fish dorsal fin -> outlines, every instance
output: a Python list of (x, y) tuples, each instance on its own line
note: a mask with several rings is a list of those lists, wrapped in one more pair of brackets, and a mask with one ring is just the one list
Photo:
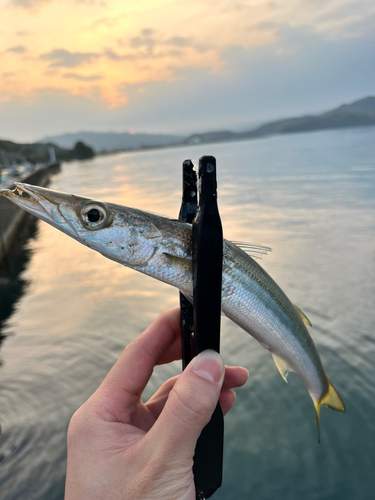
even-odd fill
[(252, 257), (256, 259), (262, 259), (262, 256), (267, 254), (268, 252), (272, 252), (271, 248), (260, 245), (247, 243), (238, 241), (233, 241), (232, 243), (236, 246), (240, 248), (245, 252)]
[(280, 357), (273, 353), (271, 353), (272, 356), (276, 366), (278, 369), (283, 379), (287, 382), (287, 377), (289, 372), (292, 371), (285, 361)]
[(294, 306), (303, 322), (306, 326), (310, 326), (311, 327), (312, 325), (310, 321), (300, 308), (298, 306), (294, 305)]

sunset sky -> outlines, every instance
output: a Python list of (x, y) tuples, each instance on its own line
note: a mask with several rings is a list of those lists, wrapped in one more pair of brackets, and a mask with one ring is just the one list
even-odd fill
[(18, 141), (37, 140), (47, 135), (83, 130), (167, 133), (184, 133), (225, 128), (242, 129), (269, 119), (323, 111), (342, 103), (375, 94), (375, 0), (121, 0), (0, 0), (0, 137)]

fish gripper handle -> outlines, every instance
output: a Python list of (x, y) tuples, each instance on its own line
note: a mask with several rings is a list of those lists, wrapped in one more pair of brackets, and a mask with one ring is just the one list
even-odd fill
[[(197, 175), (192, 161), (189, 159), (183, 162), (183, 186), (182, 202), (179, 216), (179, 220), (192, 224), (198, 207), (197, 202)], [(194, 333), (194, 313), (193, 304), (180, 291), (181, 325), (181, 340), (182, 366), (183, 370), (187, 366), (193, 357), (192, 344)]]
[[(183, 367), (195, 356), (208, 348), (220, 352), (221, 297), (223, 246), (223, 238), (221, 222), (217, 204), (216, 160), (211, 156), (202, 156), (199, 161), (198, 178), (198, 207), (192, 226), (193, 287), (194, 334), (183, 332)], [(198, 440), (195, 452), (193, 470), (197, 495), (197, 499), (208, 499), (221, 486), (222, 478), (224, 427), (222, 411), (219, 402), (210, 421), (203, 430)], [(182, 306), (181, 312), (183, 325), (189, 323)], [(190, 349), (186, 341), (188, 337), (190, 341)], [(186, 168), (187, 160), (184, 164), (184, 173)]]

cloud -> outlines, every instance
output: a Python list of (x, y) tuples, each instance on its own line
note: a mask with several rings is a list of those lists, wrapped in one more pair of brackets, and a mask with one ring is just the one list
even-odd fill
[(104, 27), (109, 28), (114, 28), (123, 18), (127, 17), (127, 14), (122, 14), (124, 15), (119, 15), (111, 17), (105, 17), (98, 19), (91, 24), (90, 27), (92, 28), (96, 28), (104, 26)]
[(10, 52), (20, 54), (22, 54), (26, 52), (26, 48), (23, 46), (16, 46), (8, 48), (6, 52)]
[[(133, 45), (139, 48), (147, 47), (147, 51), (141, 50), (137, 50), (123, 54), (115, 52), (112, 48), (106, 48), (102, 53), (80, 52), (73, 52), (63, 49), (54, 49), (49, 52), (39, 56), (39, 60), (50, 61), (49, 68), (56, 68), (62, 67), (67, 68), (73, 68), (92, 63), (97, 59), (101, 57), (105, 57), (110, 60), (115, 62), (128, 61), (133, 61), (145, 59), (157, 59), (165, 57), (181, 57), (181, 46), (185, 43), (180, 40), (168, 41), (168, 45), (175, 47), (168, 50), (154, 52), (152, 49), (156, 42), (148, 44), (141, 39), (138, 43), (133, 40)], [(143, 36), (147, 38), (153, 33), (152, 30), (143, 30)], [(16, 47), (12, 48), (12, 52), (21, 52), (20, 48)], [(160, 45), (165, 45), (162, 41)]]
[(332, 4), (331, 7), (325, 10), (318, 16), (317, 20), (322, 21), (353, 20), (357, 20), (360, 18), (366, 18), (369, 14), (374, 13), (375, 10), (373, 2), (369, 2), (368, 0), (358, 0), (345, 3)]
[(147, 51), (139, 51), (131, 53), (119, 54), (108, 47), (102, 54), (112, 61), (137, 61), (147, 59), (160, 59), (164, 57), (182, 57), (182, 52), (180, 50), (173, 49), (161, 52)]
[(74, 79), (80, 81), (85, 81), (89, 82), (96, 81), (103, 79), (103, 76), (99, 75), (93, 75), (87, 76), (81, 75), (74, 73), (65, 73), (64, 75), (63, 73), (63, 78), (70, 79)]
[(14, 72), (3, 72), (2, 75), (2, 77), (7, 78), (9, 78), (14, 76), (17, 74)]
[(144, 28), (146, 29), (142, 29), (141, 34), (142, 36), (147, 37), (153, 36), (156, 32), (154, 29), (148, 28)]
[(117, 89), (129, 97), (128, 105), (117, 109), (115, 125), (119, 128), (141, 128), (154, 131), (158, 130), (187, 132), (236, 127), (250, 128), (254, 123), (306, 113), (322, 112), (338, 105), (342, 102), (348, 102), (374, 93), (375, 67), (367, 62), (373, 58), (373, 48), (367, 40), (355, 39), (336, 40), (315, 32), (310, 26), (295, 28), (285, 25), (278, 25), (277, 40), (275, 44), (249, 49), (232, 46), (222, 53), (223, 72), (213, 72), (208, 69), (192, 68), (170, 68), (175, 78), (169, 82), (148, 82), (132, 85), (125, 82)]
[[(205, 52), (210, 48), (203, 44), (197, 43), (190, 38), (179, 36), (174, 36), (169, 38), (165, 38), (155, 30), (150, 28), (146, 28), (141, 30), (137, 36), (130, 38), (128, 43), (121, 39), (117, 39), (118, 44), (123, 47), (129, 44), (132, 49), (143, 49), (143, 52), (137, 52), (137, 59), (149, 57), (156, 58), (171, 56), (172, 57), (179, 57), (183, 55), (181, 51), (182, 50), (190, 48), (198, 52)], [(165, 50), (165, 47), (173, 47), (173, 50)], [(174, 49), (180, 49), (177, 51)]]
[(186, 47), (190, 45), (190, 41), (188, 38), (177, 36), (176, 36), (169, 39), (164, 42), (167, 45), (172, 45), (176, 47), (180, 47), (181, 48)]
[(130, 47), (136, 48), (145, 47), (150, 50), (159, 45), (170, 45), (181, 48), (187, 47), (192, 45), (191, 41), (187, 37), (175, 36), (165, 40), (154, 30), (149, 28), (141, 30), (139, 35), (130, 39)]
[(266, 31), (271, 30), (277, 29), (280, 25), (281, 27), (280, 23), (278, 23), (271, 21), (264, 21), (260, 23), (255, 27), (258, 29)]
[(164, 55), (167, 55), (171, 57), (183, 57), (183, 51), (174, 49), (169, 51)]
[(78, 4), (83, 4), (92, 6), (97, 5), (101, 6), (102, 7), (106, 7), (107, 5), (107, 3), (103, 0), (75, 0), (75, 3)]
[(360, 37), (364, 38), (366, 37), (372, 41), (373, 44), (375, 29), (374, 31), (375, 22), (375, 11), (371, 15), (370, 12), (364, 17), (359, 19), (349, 19), (345, 25), (345, 33), (346, 37)]
[(46, 3), (53, 1), (54, 0), (10, 0), (9, 5), (17, 7), (19, 7), (27, 9), (31, 9), (39, 7), (41, 4)]
[[(375, 65), (369, 63), (374, 59), (374, 47), (372, 43), (374, 19), (371, 15), (354, 17), (333, 32), (328, 26), (330, 6), (324, 11), (327, 15), (324, 20), (322, 8), (316, 28), (312, 28), (313, 20), (308, 19), (304, 25), (293, 17), (294, 26), (285, 21), (285, 16), (269, 16), (267, 23), (256, 25), (257, 21), (249, 21), (249, 32), (263, 30), (261, 38), (263, 45), (255, 47), (245, 43), (245, 35), (222, 40), (202, 30), (166, 32), (146, 28), (128, 35), (111, 28), (111, 37), (100, 35), (99, 46), (76, 52), (48, 46), (38, 62), (40, 71), (53, 71), (56, 79), (39, 78), (38, 83), (66, 87), (66, 94), (53, 95), (45, 88), (37, 95), (28, 93), (29, 102), (34, 101), (36, 106), (21, 108), (15, 113), (8, 112), (5, 99), (0, 103), (1, 127), (6, 134), (35, 133), (32, 123), (39, 120), (38, 125), (41, 134), (47, 123), (57, 132), (80, 126), (113, 128), (119, 130), (129, 128), (183, 132), (235, 127), (239, 124), (259, 122), (298, 114), (319, 112), (366, 95), (374, 94)], [(21, 102), (23, 96), (12, 84), (6, 87), (14, 102)], [(213, 53), (197, 54), (199, 43), (207, 50), (204, 43), (212, 43)], [(129, 81), (142, 81), (136, 85), (118, 84), (127, 79), (129, 69)], [(118, 105), (117, 109), (108, 109), (108, 103)], [(302, 6), (307, 0), (295, 0)], [(341, 19), (351, 12), (341, 12)], [(17, 68), (17, 77), (21, 80), (20, 72)], [(27, 114), (27, 109), (32, 115), (32, 121)], [(8, 45), (24, 41), (20, 39)], [(100, 68), (94, 65), (100, 62)]]
[(62, 49), (55, 49), (38, 57), (42, 60), (53, 61), (48, 65), (51, 67), (63, 67), (70, 68), (80, 66), (86, 63), (90, 63), (101, 55), (97, 53), (90, 53), (72, 52)]
[(24, 30), (20, 30), (22, 31), (18, 31), (14, 34), (17, 36), (21, 37), (30, 36), (32, 33), (30, 31)]
[(118, 54), (111, 49), (105, 49), (104, 54), (107, 58), (111, 60), (116, 61), (132, 60), (137, 59), (137, 56), (134, 54)]
[(153, 52), (152, 51), (157, 42), (156, 41), (154, 37), (155, 33), (155, 31), (151, 29), (147, 28), (142, 30), (139, 36), (131, 38), (130, 40), (130, 44), (132, 48), (140, 48), (145, 47), (149, 52)]
[(55, 70), (50, 69), (52, 70), (48, 70), (44, 71), (44, 76), (55, 76), (59, 75), (59, 71), (54, 69)]

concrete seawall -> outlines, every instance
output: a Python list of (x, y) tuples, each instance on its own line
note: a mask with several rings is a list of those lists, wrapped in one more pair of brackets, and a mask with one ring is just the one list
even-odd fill
[[(19, 226), (26, 215), (26, 212), (15, 205), (4, 197), (0, 195), (0, 261), (8, 250), (16, 235)], [(58, 165), (51, 165), (39, 169), (23, 177), (18, 181), (34, 185), (45, 186), (48, 182), (52, 174), (58, 171)], [(14, 189), (14, 185), (12, 183), (1, 187), (6, 187), (10, 189)]]

